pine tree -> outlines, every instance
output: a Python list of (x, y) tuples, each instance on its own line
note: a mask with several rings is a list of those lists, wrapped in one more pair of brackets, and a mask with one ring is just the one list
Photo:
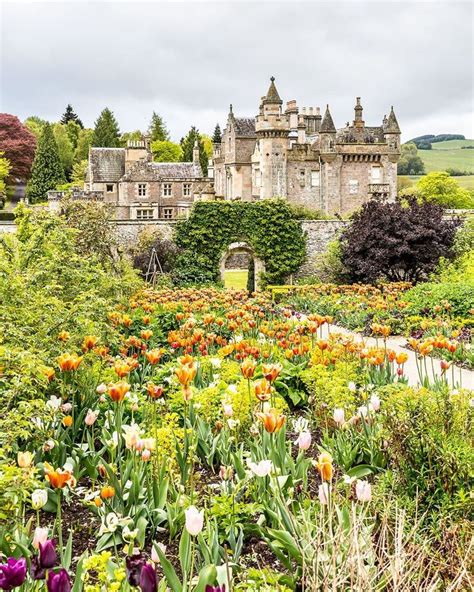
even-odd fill
[(61, 123), (66, 124), (70, 121), (72, 121), (76, 123), (82, 128), (84, 127), (82, 122), (75, 112), (74, 113), (73, 107), (69, 104), (68, 104), (64, 113), (61, 119)]
[(212, 140), (214, 144), (220, 144), (222, 140), (222, 135), (219, 123), (217, 123), (213, 134)]
[(95, 147), (120, 147), (119, 126), (111, 109), (105, 108), (101, 113), (95, 124), (94, 135), (92, 145)]
[(153, 112), (151, 120), (148, 131), (150, 138), (150, 142), (157, 141), (167, 141), (170, 139), (168, 130), (161, 116), (155, 112)]
[(31, 203), (42, 201), (46, 198), (48, 191), (54, 189), (60, 184), (65, 183), (65, 177), (53, 131), (51, 124), (46, 123), (39, 139), (35, 156), (32, 167), (31, 176), (26, 189), (26, 194)]
[(196, 127), (192, 126), (186, 137), (181, 139), (181, 147), (183, 151), (182, 162), (193, 162), (193, 150), (196, 138), (198, 140), (199, 150), (199, 158), (203, 175), (207, 176), (208, 160), (208, 156), (204, 148), (204, 144)]

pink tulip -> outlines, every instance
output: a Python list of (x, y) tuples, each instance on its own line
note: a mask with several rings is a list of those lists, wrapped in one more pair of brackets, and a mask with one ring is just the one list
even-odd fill
[(92, 426), (95, 422), (96, 421), (99, 414), (99, 413), (100, 412), (89, 409), (87, 413), (84, 421), (87, 426)]
[(312, 441), (312, 437), (310, 432), (309, 432), (304, 431), (299, 434), (297, 439), (295, 443), (298, 445), (300, 450), (307, 451), (310, 446)]
[(371, 487), (370, 483), (365, 480), (358, 480), (356, 484), (356, 495), (358, 500), (362, 502), (370, 502), (372, 498)]
[(326, 505), (328, 504), (329, 496), (329, 486), (327, 482), (324, 482), (319, 485), (318, 495), (319, 499), (321, 505)]
[(233, 414), (233, 410), (232, 405), (228, 404), (224, 404), (223, 407), (224, 416), (227, 417), (232, 417)]
[(263, 460), (258, 463), (248, 462), (248, 466), (255, 475), (259, 477), (265, 477), (269, 475), (272, 469), (272, 460)]
[[(151, 560), (156, 564), (160, 563), (160, 560), (154, 544), (152, 545), (151, 554)], [(159, 542), (157, 543), (156, 544), (156, 548), (157, 547), (161, 550), (163, 554), (166, 552), (166, 547), (163, 543)]]
[(377, 395), (373, 394), (370, 399), (370, 402), (374, 411), (378, 411), (380, 409), (380, 405), (381, 403), (380, 399)]
[(204, 522), (204, 516), (203, 511), (199, 511), (195, 506), (189, 506), (185, 512), (185, 525), (186, 529), (191, 536), (196, 536), (202, 531)]
[(35, 530), (32, 543), (34, 548), (38, 549), (40, 544), (44, 544), (48, 538), (48, 528), (44, 528), (38, 527)]
[(147, 461), (150, 459), (151, 455), (151, 451), (148, 449), (144, 449), (142, 452), (141, 456), (142, 460), (146, 462)]
[(99, 385), (98, 385), (96, 389), (97, 394), (101, 395), (106, 393), (107, 389), (107, 386), (103, 383)]
[(340, 425), (344, 424), (345, 420), (345, 416), (344, 409), (342, 408), (336, 408), (333, 413), (333, 417), (336, 424)]

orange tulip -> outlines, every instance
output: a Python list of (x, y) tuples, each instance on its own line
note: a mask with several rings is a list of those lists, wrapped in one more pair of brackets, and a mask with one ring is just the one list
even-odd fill
[(116, 360), (116, 361), (113, 368), (115, 372), (118, 376), (120, 378), (122, 378), (128, 375), (132, 369), (128, 363), (121, 360)]
[(109, 384), (108, 389), (108, 393), (111, 399), (115, 402), (121, 402), (129, 391), (131, 386), (126, 382), (122, 381), (121, 382), (113, 383)]
[(58, 357), (57, 361), (61, 371), (65, 372), (68, 371), (73, 371), (77, 370), (82, 361), (82, 356), (78, 356), (74, 354), (65, 353)]
[(86, 337), (85, 335), (82, 345), (82, 350), (85, 352), (92, 350), (96, 345), (98, 342), (98, 338), (95, 336), (91, 335), (87, 335)]
[(408, 354), (404, 352), (401, 352), (397, 354), (395, 359), (397, 364), (399, 365), (403, 365), (408, 359)]
[(49, 463), (45, 462), (44, 464), (45, 472), (45, 477), (52, 487), (57, 489), (61, 489), (68, 485), (71, 487), (75, 486), (76, 481), (73, 475), (68, 471), (59, 468), (55, 470)]
[(283, 367), (279, 364), (263, 364), (262, 367), (262, 372), (264, 377), (270, 382), (274, 382), (280, 373)]
[(73, 423), (73, 419), (72, 416), (68, 415), (63, 418), (62, 422), (65, 428), (66, 427), (71, 427)]
[(49, 382), (51, 382), (53, 379), (55, 375), (55, 371), (54, 368), (49, 367), (45, 367), (43, 371), (44, 376), (45, 375)]
[(272, 388), (270, 383), (264, 378), (259, 380), (254, 383), (255, 393), (256, 397), (262, 402), (268, 401), (270, 399)]
[(64, 330), (58, 334), (58, 340), (65, 342), (69, 340), (70, 336), (69, 332), (68, 332)]
[(180, 383), (183, 387), (188, 387), (196, 375), (197, 369), (195, 364), (190, 365), (186, 364), (185, 365), (181, 365), (175, 370), (175, 374), (177, 377)]
[(158, 363), (162, 356), (162, 351), (157, 349), (152, 349), (146, 353), (146, 357), (150, 364), (155, 365)]
[(240, 367), (242, 375), (247, 379), (251, 379), (254, 375), (256, 367), (256, 363), (253, 359), (249, 358), (246, 358)]
[(152, 399), (157, 399), (161, 397), (163, 395), (164, 389), (162, 386), (158, 386), (152, 383), (148, 383), (146, 388), (149, 395)]
[(114, 487), (110, 486), (104, 486), (101, 490), (100, 495), (102, 499), (109, 499), (115, 496), (115, 491)]
[(261, 420), (266, 431), (270, 433), (274, 433), (280, 430), (284, 424), (286, 419), (285, 415), (281, 414), (277, 410), (272, 408), (267, 412), (260, 412), (255, 415)]
[(145, 340), (149, 340), (153, 335), (153, 331), (148, 329), (146, 330), (142, 330), (140, 334), (141, 338)]
[(316, 466), (320, 474), (323, 481), (331, 481), (333, 473), (333, 468), (332, 464), (333, 460), (331, 454), (324, 452), (319, 455)]

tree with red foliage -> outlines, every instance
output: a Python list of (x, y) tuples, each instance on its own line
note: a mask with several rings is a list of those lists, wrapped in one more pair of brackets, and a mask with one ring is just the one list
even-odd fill
[(419, 203), (413, 196), (403, 202), (387, 203), (371, 200), (352, 216), (351, 223), (343, 232), (341, 238), (342, 262), (349, 272), (349, 279), (354, 282), (373, 283), (380, 280), (416, 282), (426, 278), (436, 267), (441, 257), (452, 258), (454, 253), (452, 248), (457, 230), (461, 223), (460, 218), (446, 219), (444, 209), (439, 205), (431, 202)]
[(5, 113), (0, 113), (0, 151), (4, 152), (11, 165), (11, 168), (8, 181), (11, 182), (16, 178), (25, 180), (29, 177), (36, 149), (36, 138), (20, 121), (16, 116)]

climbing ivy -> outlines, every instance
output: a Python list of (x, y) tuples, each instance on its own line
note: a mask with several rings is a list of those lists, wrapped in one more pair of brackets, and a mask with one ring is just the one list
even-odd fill
[(266, 270), (260, 279), (265, 284), (282, 283), (287, 276), (295, 272), (304, 261), (306, 252), (306, 238), (300, 225), (293, 215), (286, 201), (279, 199), (270, 199), (257, 202), (199, 202), (195, 204), (189, 218), (178, 223), (176, 230), (175, 239), (182, 252), (176, 263), (175, 278), (178, 282), (196, 282), (217, 281), (219, 277), (219, 261), (229, 245), (234, 242), (246, 242), (254, 251), (256, 256), (264, 261)]

